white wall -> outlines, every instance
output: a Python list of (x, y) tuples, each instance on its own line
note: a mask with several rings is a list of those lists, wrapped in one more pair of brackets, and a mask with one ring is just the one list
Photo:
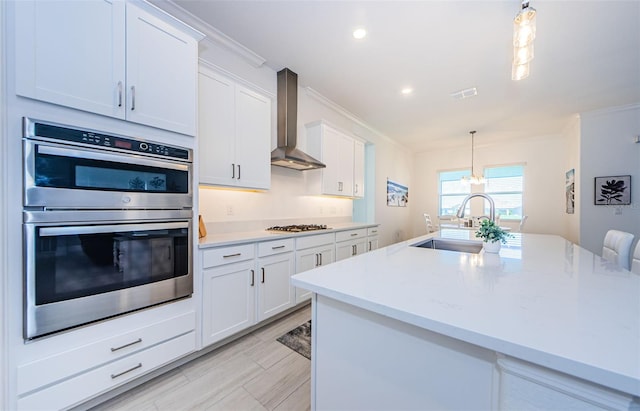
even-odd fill
[[(529, 216), (524, 232), (554, 234), (566, 237), (565, 210), (565, 175), (569, 146), (566, 136), (555, 136), (537, 137), (515, 141), (482, 143), (482, 139), (476, 138), (474, 157), (474, 166), (476, 173), (480, 173), (484, 167), (514, 164), (525, 164), (523, 209), (524, 214)], [(415, 180), (418, 185), (412, 216), (414, 235), (422, 234), (426, 231), (422, 213), (428, 212), (437, 225), (438, 205), (438, 175), (440, 171), (470, 168), (470, 145), (462, 147), (428, 151), (415, 154), (414, 169)], [(471, 203), (485, 201), (481, 199), (473, 199)], [(511, 225), (504, 221), (502, 225)]]
[[(580, 179), (581, 190), (580, 197), (581, 206), (580, 221), (580, 245), (597, 254), (601, 253), (603, 240), (607, 230), (616, 229), (633, 233), (636, 238), (640, 237), (640, 143), (635, 143), (636, 136), (640, 135), (640, 105), (614, 108), (581, 114), (580, 127), (581, 138), (580, 149), (581, 172)], [(594, 178), (600, 176), (618, 176), (620, 175), (631, 175), (631, 205), (619, 206), (594, 205)]]
[[(354, 200), (315, 195), (308, 189), (308, 173), (318, 173), (313, 170), (303, 172), (271, 166), (271, 189), (265, 192), (236, 191), (203, 187), (199, 190), (199, 211), (206, 223), (208, 231), (240, 231), (260, 229), (276, 223), (324, 223), (353, 221)], [(374, 130), (350, 113), (307, 87), (304, 81), (304, 73), (299, 73), (298, 110), (298, 147), (305, 152), (307, 145), (305, 124), (322, 119), (368, 142), (367, 153), (366, 200), (356, 200), (357, 221), (380, 223), (380, 247), (411, 237), (410, 219), (412, 204), (411, 199), (408, 207), (386, 207), (386, 178), (408, 185), (412, 194), (411, 179), (412, 157), (407, 150)], [(228, 49), (206, 40), (200, 47), (200, 58), (213, 65), (251, 84), (276, 98), (276, 71), (265, 66), (257, 67)], [(272, 148), (276, 148), (276, 100), (272, 103), (273, 113)]]

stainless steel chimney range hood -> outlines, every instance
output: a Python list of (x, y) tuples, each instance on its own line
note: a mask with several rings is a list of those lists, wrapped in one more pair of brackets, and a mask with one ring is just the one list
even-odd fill
[(271, 164), (277, 166), (289, 168), (302, 171), (327, 167), (324, 164), (296, 148), (297, 140), (297, 93), (298, 89), (297, 80), (297, 74), (286, 68), (277, 73), (277, 148), (271, 152)]

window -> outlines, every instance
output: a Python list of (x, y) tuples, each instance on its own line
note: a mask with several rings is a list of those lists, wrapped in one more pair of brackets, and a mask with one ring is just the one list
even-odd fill
[[(439, 215), (455, 215), (464, 198), (471, 192), (469, 184), (463, 184), (461, 181), (462, 177), (471, 175), (470, 170), (468, 170), (444, 171), (439, 173), (439, 197), (440, 201), (439, 208)], [(469, 214), (469, 203), (464, 210), (467, 215)]]
[[(483, 191), (494, 199), (496, 208), (496, 216), (499, 215), (502, 220), (518, 220), (522, 218), (523, 212), (522, 208), (523, 202), (523, 180), (524, 166), (520, 165), (511, 166), (484, 168), (484, 176), (487, 180)], [(489, 208), (487, 203), (485, 206), (485, 213), (489, 215)]]

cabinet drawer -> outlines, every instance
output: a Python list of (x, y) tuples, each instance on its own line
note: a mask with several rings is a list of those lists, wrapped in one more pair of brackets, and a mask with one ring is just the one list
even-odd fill
[(203, 268), (213, 267), (235, 262), (243, 261), (255, 258), (255, 246), (254, 243), (247, 244), (218, 248), (202, 250)]
[(346, 241), (349, 240), (364, 237), (366, 237), (367, 233), (367, 228), (362, 229), (343, 231), (341, 231), (336, 233), (336, 242)]
[(195, 350), (195, 332), (193, 331), (160, 344), (82, 374), (78, 375), (19, 399), (18, 410), (42, 410), (63, 409), (75, 405), (133, 379), (154, 369), (166, 364)]
[(369, 227), (367, 230), (367, 236), (373, 236), (378, 235), (379, 231), (379, 228), (377, 227)]
[(297, 238), (296, 239), (296, 250), (301, 250), (305, 249), (335, 243), (335, 233), (327, 233), (325, 234), (313, 235)]
[(270, 241), (266, 242), (262, 242), (258, 244), (258, 257), (263, 257), (280, 253), (294, 251), (294, 238), (286, 238), (286, 239)]
[(17, 370), (17, 382), (18, 396), (87, 370), (118, 359), (149, 347), (179, 335), (187, 333), (195, 329), (195, 312), (190, 312), (148, 326), (97, 342), (89, 344), (55, 355), (19, 366)]

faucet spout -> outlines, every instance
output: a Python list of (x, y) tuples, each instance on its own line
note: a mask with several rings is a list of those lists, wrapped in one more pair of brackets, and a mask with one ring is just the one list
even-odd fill
[(463, 218), (465, 214), (465, 208), (468, 201), (472, 198), (477, 197), (481, 197), (485, 199), (489, 202), (490, 208), (490, 212), (489, 219), (495, 223), (495, 203), (493, 199), (488, 195), (484, 193), (473, 193), (464, 198), (462, 203), (457, 212), (457, 218)]

